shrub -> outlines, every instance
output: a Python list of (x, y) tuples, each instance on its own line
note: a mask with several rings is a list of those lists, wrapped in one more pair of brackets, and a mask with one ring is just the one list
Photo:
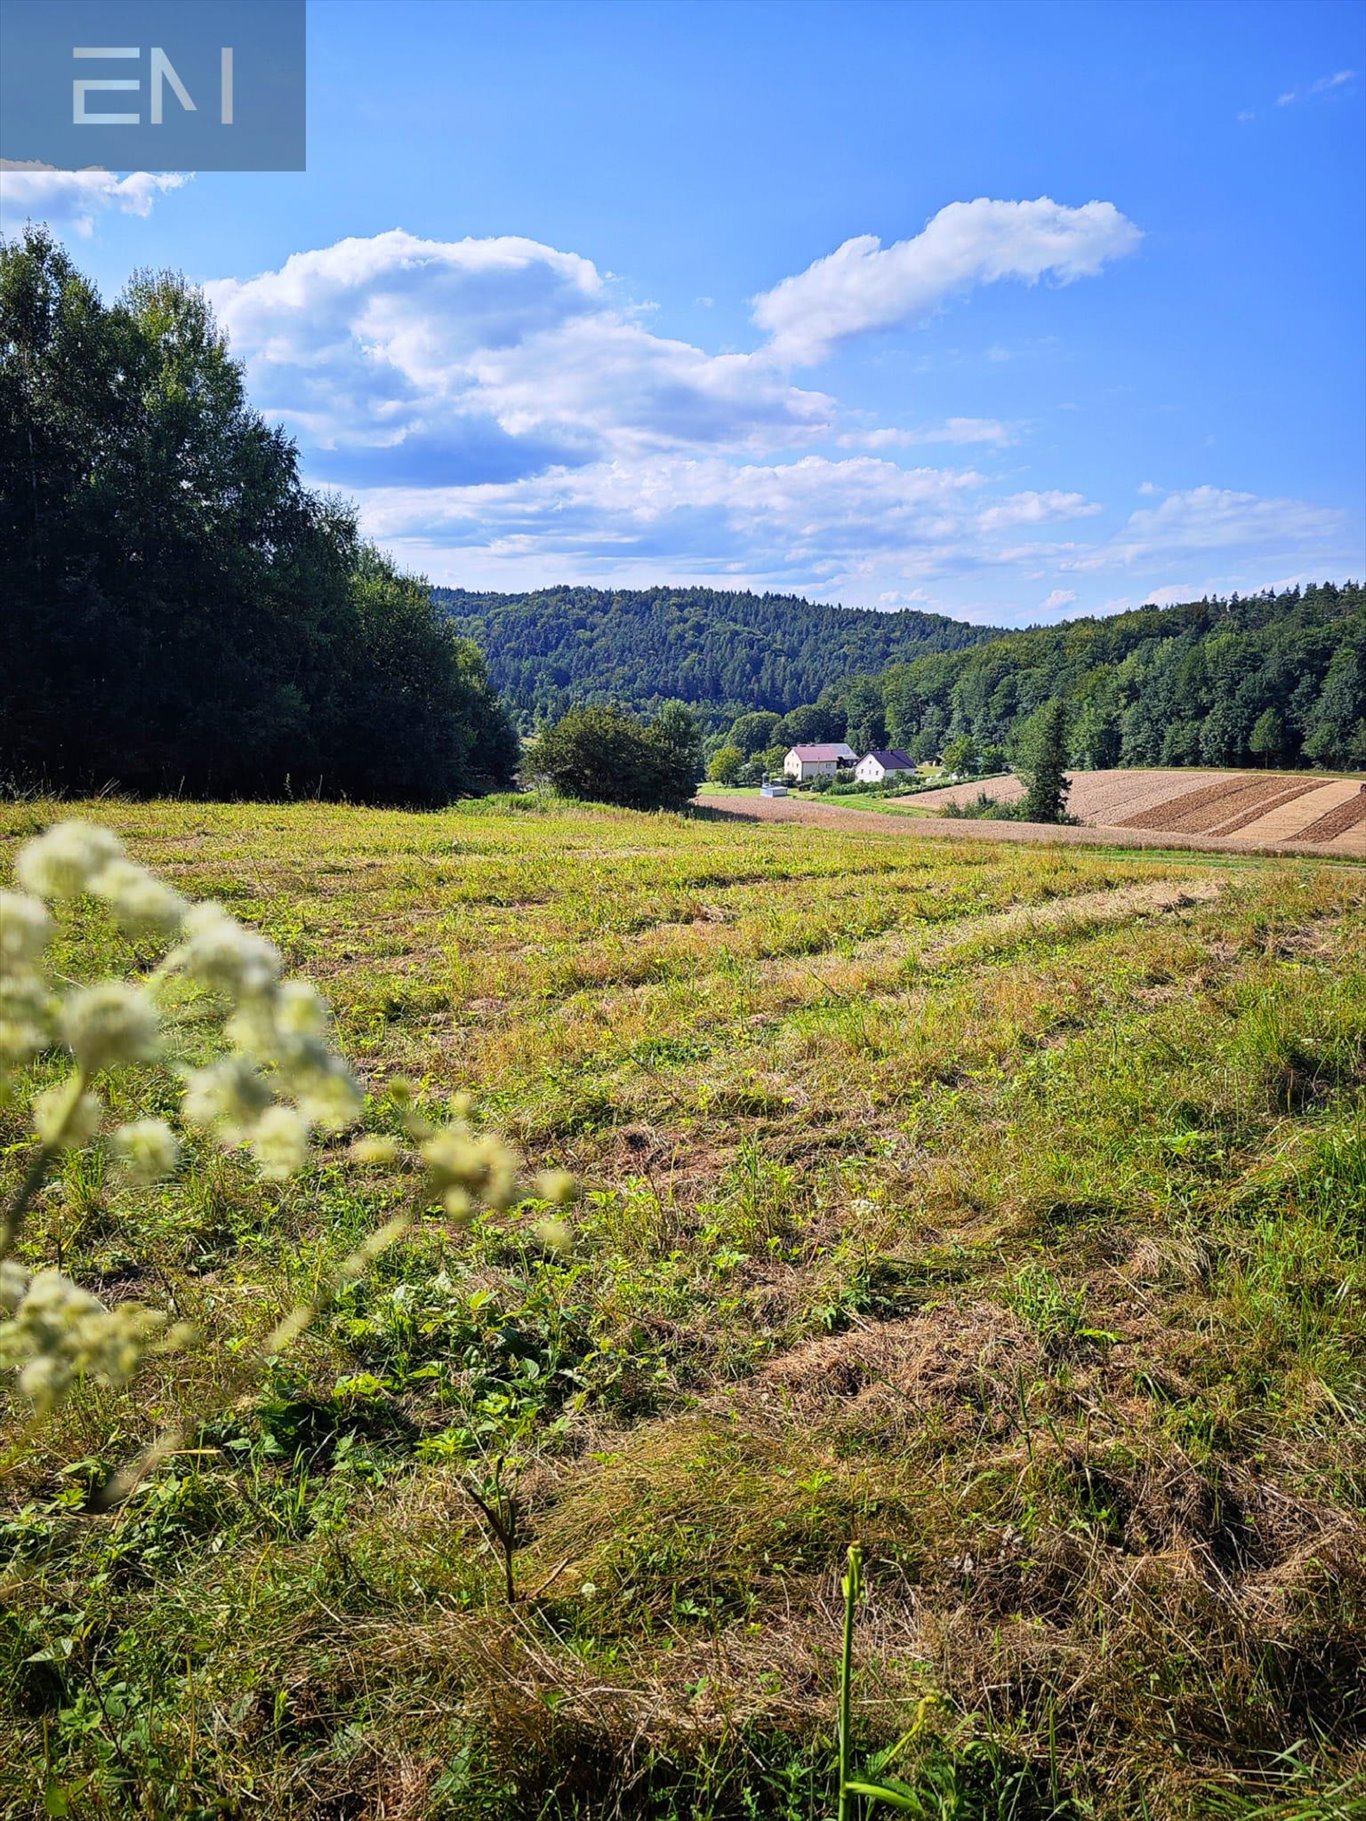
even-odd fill
[(690, 800), (697, 778), (697, 753), (682, 736), (684, 731), (676, 720), (665, 723), (665, 711), (650, 725), (616, 706), (598, 704), (572, 709), (539, 739), (530, 763), (531, 772), (564, 796), (643, 810), (679, 810)]

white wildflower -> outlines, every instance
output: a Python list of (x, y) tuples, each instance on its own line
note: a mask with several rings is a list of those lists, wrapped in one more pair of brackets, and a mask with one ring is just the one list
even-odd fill
[(309, 1121), (296, 1109), (278, 1103), (265, 1111), (250, 1136), (249, 1147), (263, 1176), (271, 1180), (283, 1180), (303, 1169), (309, 1160)]
[(308, 1038), (325, 1040), (329, 1032), (331, 1023), (330, 1012), (325, 999), (310, 982), (298, 978), (282, 981), (273, 997), (274, 1022), (277, 1031), (287, 1038)]
[(471, 1223), (477, 1210), (477, 1202), (467, 1190), (460, 1188), (447, 1189), (442, 1198), (443, 1208), (450, 1220), (459, 1227), (466, 1227)]
[(102, 868), (90, 881), (90, 891), (108, 904), (120, 925), (132, 935), (172, 935), (178, 931), (189, 908), (187, 901), (144, 867), (124, 858), (117, 858)]
[(567, 1222), (562, 1219), (548, 1218), (536, 1223), (533, 1229), (535, 1236), (547, 1251), (562, 1253), (569, 1251), (573, 1244), (572, 1230)]
[(244, 999), (225, 1028), (229, 1041), (260, 1064), (274, 1066), (280, 1091), (295, 1101), (311, 1123), (333, 1131), (343, 1131), (357, 1120), (363, 1108), (363, 1095), (348, 1065), (327, 1041), (330, 1018), (325, 1001), (308, 982), (287, 980), (274, 990)]
[(75, 1380), (88, 1373), (111, 1385), (126, 1382), (136, 1371), (149, 1347), (164, 1336), (168, 1323), (167, 1315), (131, 1301), (109, 1309), (57, 1270), (46, 1269), (33, 1274), (7, 1320), (0, 1323), (0, 1368), (19, 1369), (19, 1388), (45, 1413), (57, 1405)]
[(110, 980), (71, 993), (62, 1005), (59, 1022), (61, 1035), (82, 1068), (88, 1073), (130, 1062), (148, 1060), (156, 1053), (160, 1025), (155, 1005), (146, 991), (120, 981)]
[(30, 1272), (13, 1260), (0, 1261), (0, 1315), (8, 1316), (13, 1314), (26, 1293), (30, 1282)]
[(282, 1068), (281, 1076), (300, 1110), (311, 1123), (328, 1132), (342, 1132), (355, 1124), (363, 1112), (364, 1098), (358, 1083), (344, 1059), (331, 1053), (324, 1065), (295, 1069), (287, 1075)]
[(179, 1154), (179, 1144), (174, 1132), (166, 1121), (155, 1118), (144, 1118), (118, 1126), (113, 1134), (113, 1144), (125, 1176), (133, 1182), (145, 1185), (166, 1178), (174, 1172)]
[(390, 1136), (368, 1135), (355, 1141), (349, 1148), (349, 1154), (353, 1161), (362, 1166), (379, 1166), (393, 1164), (399, 1158), (400, 1148), (398, 1140)]
[(49, 1088), (36, 1097), (32, 1106), (34, 1127), (44, 1144), (64, 1148), (80, 1148), (98, 1131), (104, 1112), (103, 1104), (94, 1093), (85, 1090), (73, 1099), (71, 1079), (67, 1079)]
[(231, 1146), (246, 1140), (272, 1100), (269, 1085), (257, 1069), (244, 1057), (229, 1057), (206, 1068), (191, 1071), (185, 1079), (182, 1114), (188, 1124), (213, 1131), (222, 1143)]
[(41, 899), (28, 894), (0, 890), (0, 961), (6, 968), (31, 966), (39, 960), (53, 932), (53, 919)]
[(562, 1205), (574, 1199), (577, 1186), (572, 1173), (561, 1169), (539, 1171), (533, 1179), (532, 1186), (536, 1197), (556, 1205)]
[(15, 859), (15, 874), (21, 886), (41, 899), (60, 899), (78, 896), (89, 889), (92, 880), (103, 868), (122, 855), (122, 845), (117, 836), (105, 828), (76, 821), (62, 821), (22, 846)]
[(26, 1061), (51, 1042), (53, 999), (41, 976), (21, 969), (11, 970), (7, 968), (0, 972), (0, 1068)]
[(460, 1121), (440, 1129), (420, 1146), (434, 1191), (447, 1197), (446, 1205), (451, 1213), (450, 1191), (462, 1192), (491, 1206), (505, 1206), (512, 1200), (516, 1187), (518, 1161), (515, 1154), (494, 1134), (476, 1134)]
[(192, 905), (182, 919), (183, 942), (169, 959), (195, 980), (237, 1001), (270, 991), (279, 978), (282, 959), (274, 945), (230, 916), (220, 904), (210, 901)]

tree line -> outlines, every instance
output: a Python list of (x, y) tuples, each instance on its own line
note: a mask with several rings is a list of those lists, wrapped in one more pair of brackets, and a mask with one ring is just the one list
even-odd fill
[(1060, 703), (1067, 760), (1072, 767), (1161, 766), (1366, 768), (1366, 591), (1358, 584), (1323, 584), (1251, 596), (1215, 599), (1003, 634), (963, 650), (928, 654), (829, 683), (813, 701), (781, 714), (754, 708), (738, 716), (709, 749), (758, 770), (777, 768), (787, 747), (803, 741), (845, 740), (857, 750), (900, 747), (918, 762), (938, 758), (958, 772), (990, 771), (1029, 752), (1053, 703)]
[(408, 576), (360, 537), (350, 505), (302, 485), (294, 445), (247, 404), (242, 376), (202, 295), (176, 273), (140, 272), (109, 306), (43, 229), (0, 244), (0, 582), (6, 623), (0, 677), (0, 785), (226, 796), (317, 794), (378, 802), (433, 804), (513, 776), (517, 739), (476, 647), (455, 633), (422, 579)]

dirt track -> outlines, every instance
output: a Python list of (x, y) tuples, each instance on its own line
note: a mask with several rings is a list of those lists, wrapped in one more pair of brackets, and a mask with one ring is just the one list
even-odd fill
[(1344, 838), (1339, 834), (1334, 842), (1254, 843), (1244, 839), (1106, 825), (1064, 826), (992, 820), (955, 820), (931, 815), (917, 818), (902, 811), (867, 811), (842, 808), (815, 798), (765, 798), (755, 795), (740, 797), (698, 796), (693, 803), (712, 814), (759, 821), (801, 823), (854, 831), (899, 833), (916, 837), (1171, 849), (1294, 857), (1317, 856), (1354, 859), (1355, 854), (1337, 844)]

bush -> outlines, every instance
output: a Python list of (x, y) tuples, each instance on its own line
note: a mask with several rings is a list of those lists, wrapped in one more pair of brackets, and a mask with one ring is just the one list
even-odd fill
[(649, 725), (614, 705), (598, 704), (573, 709), (540, 737), (529, 765), (532, 774), (564, 796), (643, 810), (682, 809), (691, 798), (697, 778), (697, 754), (681, 737), (681, 727), (660, 717)]

